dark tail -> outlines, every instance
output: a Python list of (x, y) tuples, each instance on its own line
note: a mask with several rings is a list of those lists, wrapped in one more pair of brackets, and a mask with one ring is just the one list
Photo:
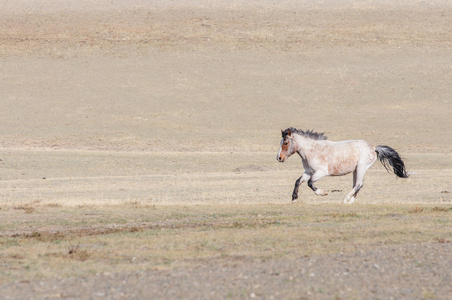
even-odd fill
[(406, 171), (404, 163), (397, 152), (393, 149), (387, 146), (378, 145), (375, 150), (380, 161), (389, 173), (391, 166), (395, 175), (401, 178), (406, 178), (409, 176)]

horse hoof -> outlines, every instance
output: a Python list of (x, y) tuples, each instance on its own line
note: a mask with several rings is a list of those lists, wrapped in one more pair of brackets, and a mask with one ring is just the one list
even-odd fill
[(325, 191), (320, 189), (317, 189), (315, 193), (316, 195), (325, 196), (329, 194)]
[(290, 202), (293, 204), (297, 202), (297, 199), (294, 199)]
[(342, 203), (344, 204), (348, 204), (349, 205), (353, 203), (355, 199), (353, 198), (349, 198), (351, 199), (344, 199)]

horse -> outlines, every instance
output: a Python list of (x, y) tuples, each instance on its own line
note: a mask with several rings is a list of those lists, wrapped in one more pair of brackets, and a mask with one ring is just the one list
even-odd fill
[(298, 193), (299, 187), (304, 181), (318, 195), (324, 196), (328, 194), (327, 192), (314, 186), (314, 183), (325, 176), (341, 176), (353, 172), (353, 188), (344, 198), (343, 203), (349, 204), (353, 203), (358, 193), (363, 186), (363, 180), (365, 172), (369, 169), (378, 158), (388, 172), (392, 171), (397, 177), (404, 178), (408, 177), (404, 163), (397, 152), (391, 147), (380, 145), (373, 147), (364, 140), (329, 141), (323, 133), (317, 133), (312, 130), (305, 131), (290, 127), (285, 130), (281, 130), (282, 138), (277, 156), (277, 160), (282, 163), (294, 153), (298, 153), (301, 158), (305, 172), (296, 181), (292, 196), (292, 202), (296, 202), (298, 198)]

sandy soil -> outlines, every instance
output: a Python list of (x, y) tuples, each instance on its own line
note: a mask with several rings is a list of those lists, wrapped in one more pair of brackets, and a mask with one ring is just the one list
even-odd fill
[(451, 243), (441, 244), (411, 245), (385, 248), (371, 251), (358, 251), (354, 253), (315, 257), (305, 257), (294, 260), (284, 259), (276, 261), (255, 261), (244, 258), (215, 259), (197, 262), (197, 267), (180, 268), (170, 271), (156, 271), (129, 273), (105, 273), (89, 278), (70, 278), (14, 283), (3, 286), (3, 291), (8, 295), (16, 295), (7, 299), (21, 298), (33, 295), (48, 299), (60, 298), (71, 299), (142, 299), (150, 297), (154, 299), (174, 299), (182, 297), (188, 299), (336, 299), (449, 299), (452, 292), (450, 285), (451, 276), (450, 271), (452, 264), (450, 259)]
[[(0, 1), (0, 205), (31, 203), (67, 205), (125, 203), (132, 201), (148, 204), (208, 203), (288, 203), (295, 179), (302, 173), (300, 161), (294, 157), (283, 165), (275, 161), (281, 130), (291, 126), (323, 132), (332, 140), (364, 139), (375, 145), (385, 144), (397, 149), (405, 159), (412, 176), (407, 181), (396, 180), (377, 163), (366, 174), (364, 187), (357, 199), (359, 203), (451, 203), (452, 155), (451, 103), (452, 87), (451, 32), (452, 4), (440, 1), (371, 1), (361, 2), (339, 1), (215, 1), (124, 1)], [(193, 278), (175, 273), (162, 277), (157, 273), (119, 275), (95, 278), (96, 285), (112, 286), (121, 281), (131, 285), (149, 281), (168, 284), (177, 276), (181, 286), (196, 284)], [(302, 186), (300, 200), (306, 203), (339, 202), (350, 187), (352, 178), (348, 177), (322, 179), (318, 187), (341, 191), (320, 199)], [(363, 280), (341, 279), (339, 293), (348, 284), (358, 285), (379, 278), (374, 268), (360, 269), (358, 262), (377, 252), (351, 254), (350, 259)], [(243, 284), (231, 297), (247, 298), (270, 295), (252, 290), (253, 283), (269, 289), (274, 277), (265, 275), (262, 283), (246, 280), (227, 282), (232, 286)], [(55, 297), (63, 297), (62, 289), (77, 285), (89, 295), (94, 289), (82, 279), (59, 280), (47, 284), (56, 286)], [(450, 258), (450, 245), (414, 245), (416, 256), (437, 252)], [(256, 272), (270, 268), (266, 263), (247, 262), (237, 271), (227, 266), (228, 279), (256, 267)], [(213, 271), (215, 280), (225, 280), (209, 262), (201, 262), (195, 273), (206, 281)], [(36, 291), (37, 282), (11, 284), (5, 289), (12, 294)], [(311, 278), (311, 284), (299, 287), (306, 292), (311, 286), (327, 291), (325, 298), (334, 298), (334, 282), (321, 287)], [(391, 296), (412, 298), (409, 294), (389, 288), (376, 292), (376, 298)], [(438, 282), (441, 292), (436, 297), (450, 293), (442, 284), (450, 275), (450, 265)], [(343, 273), (336, 256), (329, 256), (324, 266), (332, 265)], [(173, 294), (157, 294), (163, 298), (186, 294), (188, 289), (182, 287)], [(120, 292), (100, 292), (99, 297), (121, 298)], [(377, 259), (383, 261), (394, 256), (390, 248)], [(394, 282), (400, 276), (392, 275), (381, 280), (384, 284)], [(430, 291), (416, 292), (414, 298), (429, 297)], [(285, 272), (292, 263), (282, 260), (279, 267)], [(209, 289), (193, 292), (193, 298), (208, 294)], [(329, 278), (328, 270), (320, 268), (320, 278)], [(406, 269), (416, 280), (424, 280), (421, 275)], [(286, 298), (299, 298), (290, 287)], [(393, 251), (404, 252), (405, 245)]]

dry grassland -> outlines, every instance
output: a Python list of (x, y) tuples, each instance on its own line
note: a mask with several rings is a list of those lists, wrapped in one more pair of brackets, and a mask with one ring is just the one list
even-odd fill
[(2, 218), (0, 243), (1, 249), (2, 282), (17, 280), (30, 280), (51, 277), (89, 276), (104, 272), (122, 272), (159, 270), (196, 265), (201, 259), (250, 259), (263, 260), (294, 259), (298, 257), (360, 251), (397, 245), (427, 243), (452, 243), (452, 233), (449, 226), (452, 220), (452, 206), (414, 205), (356, 205), (352, 207), (340, 205), (238, 205), (147, 206), (137, 203), (131, 203), (124, 206), (93, 207), (83, 206), (73, 208), (37, 206), (29, 205), (25, 206), (1, 207)]
[[(40, 298), (175, 299), (261, 298), (266, 299), (447, 299), (452, 293), (452, 185), (452, 150), (451, 101), (452, 89), (451, 32), (452, 6), (446, 1), (240, 1), (154, 0), (42, 1), (18, 0), (0, 2), (0, 297), (14, 299)], [(289, 205), (294, 182), (303, 173), (298, 156), (280, 165), (275, 159), (280, 139), (280, 130), (291, 126), (324, 132), (330, 140), (363, 139), (374, 145), (389, 145), (401, 154), (411, 175), (407, 180), (397, 180), (377, 162), (366, 174), (364, 186), (352, 207), (338, 204), (351, 187), (352, 176), (324, 178), (316, 185), (330, 192), (327, 197), (317, 197), (304, 184), (297, 204)]]

